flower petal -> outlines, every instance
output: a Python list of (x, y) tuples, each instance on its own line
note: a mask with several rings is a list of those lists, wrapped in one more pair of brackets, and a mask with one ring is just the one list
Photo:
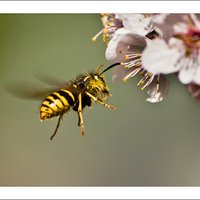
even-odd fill
[(123, 28), (122, 28), (118, 30), (117, 30), (114, 35), (110, 42), (108, 44), (105, 55), (107, 60), (117, 62), (121, 62), (125, 61), (125, 53), (126, 55), (128, 51), (129, 52), (141, 53), (144, 48), (145, 48), (146, 44), (146, 42), (144, 38), (137, 35), (133, 34), (129, 31)]
[(176, 25), (180, 23), (185, 23), (185, 19), (190, 15), (186, 14), (162, 14), (158, 15), (154, 15), (152, 18), (153, 23), (154, 21), (154, 25), (159, 31), (160, 34), (161, 32), (162, 38), (166, 41), (167, 41), (176, 33), (177, 29), (176, 27), (176, 30), (173, 28), (177, 26), (173, 26)]
[(160, 75), (159, 88), (157, 91), (157, 81), (155, 77), (153, 81), (148, 87), (147, 93), (149, 97), (145, 100), (151, 103), (157, 103), (162, 101), (166, 98), (168, 91), (169, 84), (164, 75)]
[(157, 14), (153, 16), (152, 21), (155, 23), (159, 24), (163, 24), (166, 19), (166, 17), (170, 14), (166, 13), (162, 13), (164, 14)]
[(152, 26), (153, 24), (151, 20), (151, 17), (145, 17), (144, 15), (140, 14), (131, 14), (128, 13), (124, 14), (118, 14), (115, 16), (122, 20), (124, 27), (131, 31), (133, 33), (138, 34), (142, 36), (144, 36), (149, 33), (152, 29)]
[(187, 85), (188, 92), (190, 93), (192, 97), (194, 97), (199, 103), (200, 101), (200, 85), (198, 85), (194, 83), (191, 83)]
[(143, 52), (142, 54), (142, 58), (143, 68), (147, 70), (149, 72), (153, 74), (161, 74), (159, 73), (167, 74), (171, 73), (176, 72), (180, 69), (176, 66), (175, 65), (177, 61), (180, 56), (180, 53), (174, 48), (169, 48), (169, 47), (165, 41), (161, 39), (155, 39), (151, 41), (149, 41), (147, 46)]
[(179, 64), (181, 68), (178, 75), (179, 80), (184, 84), (190, 84), (188, 83), (193, 82), (194, 78), (195, 78), (196, 70), (194, 65), (196, 64), (194, 63), (189, 59), (191, 58), (184, 58), (183, 57), (182, 62), (179, 63)]
[(116, 67), (115, 67), (113, 71), (113, 74), (112, 81), (117, 81), (115, 82), (123, 80), (124, 78), (125, 77), (133, 71), (133, 70), (132, 68), (128, 68), (130, 69), (123, 67), (125, 66), (120, 65)]
[(198, 59), (196, 63), (196, 66), (195, 66), (197, 70), (195, 74), (194, 81), (196, 84), (200, 85), (200, 56), (198, 56)]

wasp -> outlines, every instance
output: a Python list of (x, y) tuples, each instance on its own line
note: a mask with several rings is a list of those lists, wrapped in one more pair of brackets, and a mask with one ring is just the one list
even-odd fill
[[(72, 80), (66, 83), (64, 86), (52, 91), (52, 90), (48, 92), (48, 94), (43, 101), (40, 107), (40, 117), (41, 121), (54, 117), (58, 116), (58, 121), (54, 132), (50, 138), (52, 140), (56, 134), (58, 129), (60, 125), (61, 120), (66, 113), (70, 110), (74, 110), (78, 115), (78, 124), (81, 128), (81, 135), (84, 136), (85, 131), (83, 117), (83, 110), (86, 106), (90, 107), (93, 101), (106, 107), (112, 110), (116, 110), (116, 107), (108, 104), (102, 100), (107, 100), (110, 95), (108, 86), (103, 75), (106, 71), (120, 64), (121, 63), (115, 63), (102, 71), (98, 68), (95, 72), (89, 72), (85, 74), (81, 74), (76, 77)], [(40, 97), (43, 92), (39, 91), (35, 92), (30, 91), (26, 92), (23, 91), (23, 87), (21, 87), (20, 91), (14, 91), (14, 93), (21, 97), (26, 98), (36, 98)], [(14, 90), (12, 89), (11, 93)]]

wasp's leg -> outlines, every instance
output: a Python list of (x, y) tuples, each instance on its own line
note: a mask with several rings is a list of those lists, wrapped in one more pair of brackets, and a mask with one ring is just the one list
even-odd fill
[(115, 110), (116, 108), (117, 107), (107, 104), (94, 96), (88, 92), (86, 92), (87, 95), (96, 102), (110, 109), (111, 109)]
[(50, 140), (52, 140), (56, 134), (58, 129), (60, 125), (60, 122), (62, 118), (63, 114), (62, 113), (59, 117), (57, 125), (55, 130), (53, 134), (50, 138)]
[(79, 120), (78, 124), (81, 125), (81, 132), (83, 137), (84, 135), (84, 125), (82, 111), (82, 94), (80, 93), (78, 97), (79, 101), (78, 112)]
[(77, 114), (78, 112), (78, 126), (80, 126), (81, 122), (80, 116), (78, 111)]

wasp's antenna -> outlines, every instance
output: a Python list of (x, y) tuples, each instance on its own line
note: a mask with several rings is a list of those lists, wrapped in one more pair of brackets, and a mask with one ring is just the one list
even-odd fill
[(100, 74), (101, 75), (108, 70), (116, 66), (122, 64), (120, 63), (116, 63), (111, 65), (110, 66), (103, 70)]

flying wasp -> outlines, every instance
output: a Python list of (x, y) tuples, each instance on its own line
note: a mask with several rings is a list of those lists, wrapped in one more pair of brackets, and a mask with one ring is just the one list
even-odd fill
[[(89, 72), (85, 74), (81, 74), (71, 81), (67, 83), (62, 87), (53, 91), (48, 91), (48, 94), (42, 103), (40, 107), (40, 118), (42, 121), (50, 118), (58, 116), (58, 121), (54, 132), (50, 138), (52, 140), (56, 134), (59, 127), (64, 114), (70, 110), (74, 110), (78, 115), (78, 124), (81, 128), (81, 133), (83, 137), (85, 132), (84, 125), (82, 110), (87, 106), (91, 106), (93, 101), (113, 110), (116, 109), (115, 106), (109, 105), (102, 100), (106, 100), (110, 96), (109, 91), (108, 85), (107, 85), (103, 75), (106, 71), (120, 64), (121, 63), (116, 63), (106, 68), (101, 73), (99, 68), (94, 72)], [(20, 90), (13, 91), (12, 87), (7, 88), (17, 96), (24, 98), (38, 99), (44, 92), (46, 95), (46, 92), (36, 91), (23, 91), (23, 87), (20, 87)]]

